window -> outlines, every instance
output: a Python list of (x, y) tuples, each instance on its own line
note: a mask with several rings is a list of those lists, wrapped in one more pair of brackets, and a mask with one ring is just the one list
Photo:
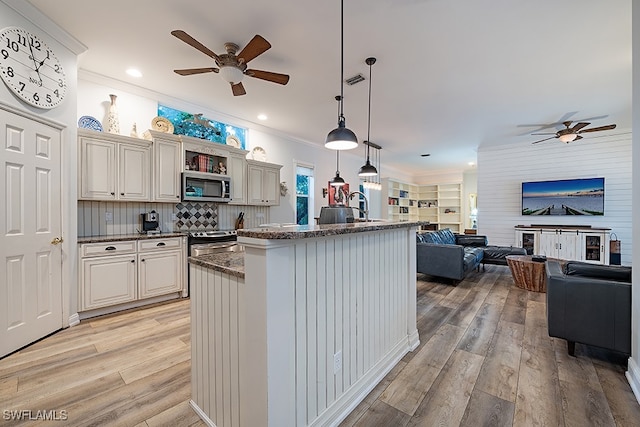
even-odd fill
[(300, 225), (310, 225), (313, 209), (313, 190), (314, 186), (313, 181), (313, 173), (314, 171), (312, 167), (297, 165), (296, 168), (296, 223)]

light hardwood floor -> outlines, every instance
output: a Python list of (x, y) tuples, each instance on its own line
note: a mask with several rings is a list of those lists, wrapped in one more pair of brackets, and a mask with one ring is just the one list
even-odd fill
[[(482, 426), (533, 426), (640, 426), (640, 409), (624, 376), (624, 359), (608, 353), (576, 344), (576, 359), (566, 355), (566, 341), (549, 338), (546, 329), (544, 295), (515, 288), (508, 267), (488, 266), (486, 272), (473, 273), (456, 286), (419, 277), (418, 286), (418, 326), (421, 343), (418, 349), (408, 354), (345, 420), (342, 426)], [(66, 411), (67, 421), (28, 422), (24, 425), (133, 426), (204, 426), (188, 405), (190, 393), (189, 300), (183, 300), (139, 310), (84, 321), (78, 326), (58, 332), (0, 361), (0, 426), (22, 424), (4, 419), (5, 410), (49, 410)]]

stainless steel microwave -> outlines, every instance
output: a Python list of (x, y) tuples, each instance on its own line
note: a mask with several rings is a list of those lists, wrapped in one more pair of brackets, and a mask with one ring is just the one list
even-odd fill
[(193, 171), (186, 171), (182, 173), (182, 201), (224, 202), (228, 202), (231, 200), (230, 195), (230, 177), (226, 175)]

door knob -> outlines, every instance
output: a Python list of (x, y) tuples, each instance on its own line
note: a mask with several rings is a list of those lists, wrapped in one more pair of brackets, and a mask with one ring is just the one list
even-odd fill
[(63, 242), (63, 239), (59, 237), (54, 238), (51, 242), (51, 244), (56, 245), (57, 245)]

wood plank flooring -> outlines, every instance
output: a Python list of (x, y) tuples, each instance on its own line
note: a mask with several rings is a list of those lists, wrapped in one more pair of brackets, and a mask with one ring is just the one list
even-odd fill
[[(508, 267), (488, 266), (485, 272), (474, 272), (456, 286), (418, 275), (418, 326), (421, 344), (415, 351), (408, 354), (343, 422), (342, 426), (560, 426), (640, 426), (640, 408), (624, 376), (624, 359), (609, 352), (576, 344), (576, 358), (566, 355), (566, 341), (550, 338), (546, 331), (545, 295), (515, 288)], [(84, 321), (79, 325), (56, 333), (0, 361), (0, 425), (107, 426), (204, 426), (188, 404), (190, 393), (190, 359), (189, 300), (182, 300)], [(6, 420), (4, 411), (22, 411), (55, 410), (67, 417), (66, 421)]]

